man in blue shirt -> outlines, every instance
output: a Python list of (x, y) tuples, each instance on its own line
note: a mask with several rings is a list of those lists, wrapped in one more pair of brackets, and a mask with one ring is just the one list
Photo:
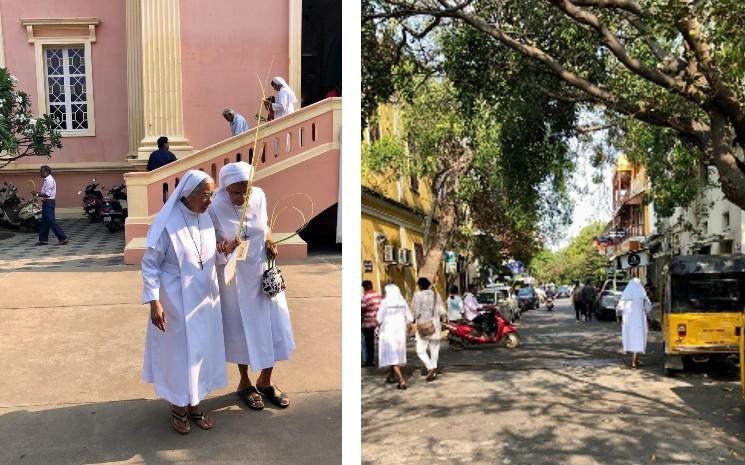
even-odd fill
[(223, 116), (230, 124), (231, 135), (235, 136), (249, 130), (249, 126), (245, 118), (241, 115), (235, 112), (229, 108), (225, 108), (223, 112)]
[(158, 150), (154, 151), (150, 154), (147, 166), (147, 171), (151, 171), (165, 165), (177, 160), (175, 155), (169, 151), (168, 137), (162, 136), (157, 139)]

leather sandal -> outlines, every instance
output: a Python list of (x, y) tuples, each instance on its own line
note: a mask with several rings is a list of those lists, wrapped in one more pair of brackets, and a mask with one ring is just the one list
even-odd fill
[(208, 422), (209, 418), (205, 416), (204, 411), (197, 413), (193, 413), (193, 412), (189, 414), (190, 419), (194, 421), (197, 426), (204, 430), (209, 430), (213, 428), (214, 424), (209, 425)]
[[(171, 423), (174, 430), (180, 434), (184, 435), (190, 433), (190, 427), (189, 418), (186, 413), (182, 415), (172, 408), (171, 411), (172, 416)], [(182, 423), (186, 428), (183, 430), (178, 429), (176, 425), (176, 421)]]
[(236, 392), (237, 394), (245, 404), (249, 408), (255, 410), (263, 410), (265, 407), (262, 395), (258, 392), (254, 386), (246, 388)]
[[(276, 405), (281, 408), (287, 408), (290, 404), (288, 395), (280, 390), (276, 385), (270, 385), (270, 386), (263, 388), (256, 387), (258, 392), (265, 396)], [(276, 395), (279, 390), (280, 394)]]

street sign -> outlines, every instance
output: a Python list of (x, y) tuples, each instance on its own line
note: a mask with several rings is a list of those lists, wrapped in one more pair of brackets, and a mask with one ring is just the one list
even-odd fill
[(364, 262), (363, 260), (364, 272), (369, 273), (373, 272), (373, 262), (368, 260), (365, 260)]
[(641, 262), (641, 257), (637, 254), (630, 254), (628, 257), (628, 264), (630, 267), (634, 267), (639, 266)]

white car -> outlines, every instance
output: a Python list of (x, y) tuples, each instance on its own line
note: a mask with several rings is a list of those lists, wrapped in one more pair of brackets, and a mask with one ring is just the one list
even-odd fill
[(520, 309), (514, 291), (508, 286), (490, 286), (478, 292), (476, 296), (477, 300), (480, 304), (490, 306), (495, 305), (502, 315), (504, 319), (511, 323), (520, 318)]

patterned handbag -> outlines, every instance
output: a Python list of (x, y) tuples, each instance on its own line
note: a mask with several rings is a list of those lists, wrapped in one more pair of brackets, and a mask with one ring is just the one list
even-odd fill
[(267, 296), (271, 298), (284, 291), (285, 291), (286, 287), (285, 281), (282, 275), (280, 268), (276, 266), (276, 261), (274, 257), (268, 254), (267, 261), (268, 268), (262, 273), (262, 290)]

